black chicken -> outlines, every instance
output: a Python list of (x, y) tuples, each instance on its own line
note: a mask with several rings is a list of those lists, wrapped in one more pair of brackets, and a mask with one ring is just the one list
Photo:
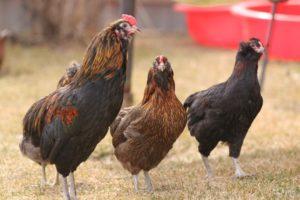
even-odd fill
[[(65, 199), (76, 199), (76, 195), (74, 177), (73, 173), (81, 163), (85, 161), (93, 151), (98, 143), (104, 138), (110, 125), (117, 115), (121, 107), (123, 99), (123, 91), (126, 75), (127, 50), (130, 39), (138, 29), (136, 26), (136, 21), (134, 17), (127, 15), (122, 15), (122, 19), (116, 21), (95, 36), (88, 48), (81, 67), (73, 79), (70, 84), (56, 90), (52, 93), (33, 104), (24, 118), (23, 138), (20, 144), (21, 151), (24, 155), (41, 164), (55, 164), (57, 170), (62, 176), (62, 184)], [(67, 177), (70, 173), (70, 192), (68, 188)]]
[(264, 48), (260, 41), (256, 38), (252, 38), (247, 42), (241, 42), (237, 55), (234, 69), (228, 80), (212, 87), (206, 90), (195, 93), (188, 97), (183, 106), (188, 109), (188, 127), (192, 136), (195, 136), (199, 143), (198, 149), (201, 154), (207, 173), (208, 177), (212, 177), (212, 172), (207, 158), (218, 143), (220, 141), (227, 143), (229, 147), (229, 156), (232, 157), (235, 168), (236, 177), (242, 177), (246, 175), (242, 170), (238, 163), (237, 159), (239, 156), (243, 142), (248, 130), (256, 116), (259, 112), (262, 106), (263, 102), (257, 77), (258, 61), (263, 53)]

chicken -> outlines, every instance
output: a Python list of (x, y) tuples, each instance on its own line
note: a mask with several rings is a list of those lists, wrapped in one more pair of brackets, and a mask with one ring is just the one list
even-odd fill
[(143, 169), (148, 192), (154, 190), (148, 172), (158, 165), (172, 147), (173, 144), (182, 132), (185, 126), (187, 118), (186, 113), (181, 103), (175, 95), (175, 83), (173, 77), (173, 72), (171, 66), (166, 57), (160, 56), (155, 59), (153, 66), (148, 73), (147, 84), (142, 102), (139, 105), (122, 109), (111, 126), (111, 133), (113, 140), (113, 145), (115, 149), (114, 153), (125, 169), (129, 171), (133, 176), (135, 190), (138, 191), (138, 175)]
[(57, 88), (63, 87), (69, 84), (73, 79), (75, 75), (79, 70), (81, 66), (78, 62), (74, 61), (73, 62), (72, 61), (70, 65), (66, 70), (66, 74), (64, 74), (61, 78), (58, 83)]
[(188, 127), (191, 135), (195, 137), (199, 143), (198, 149), (202, 157), (207, 173), (208, 178), (212, 178), (212, 171), (208, 162), (208, 157), (211, 151), (215, 148), (219, 141), (227, 143), (229, 147), (229, 155), (232, 159), (235, 167), (235, 173), (236, 177), (242, 177), (246, 175), (238, 164), (238, 159), (245, 136), (253, 121), (261, 109), (263, 102), (257, 77), (258, 62), (265, 49), (259, 40), (255, 38), (251, 38), (248, 42), (242, 42), (237, 53), (235, 65), (232, 73), (228, 80), (203, 91), (195, 93), (188, 97), (183, 106), (188, 109)]
[[(73, 79), (75, 75), (80, 68), (81, 66), (78, 62), (74, 61), (72, 61), (66, 70), (66, 72), (61, 78), (58, 83), (57, 89), (65, 86), (69, 84)], [(46, 163), (42, 163), (41, 165), (42, 169), (42, 177), (41, 184), (43, 188), (47, 183), (46, 172)], [(59, 180), (59, 174), (57, 171), (56, 176), (56, 177), (53, 183), (48, 185), (50, 185), (53, 186), (58, 184)]]
[[(81, 67), (70, 84), (56, 90), (47, 96), (33, 104), (25, 116), (23, 122), (23, 138), (20, 144), (20, 149), (23, 154), (34, 161), (41, 164), (54, 164), (61, 177), (63, 192), (64, 199), (76, 199), (76, 194), (74, 177), (73, 173), (81, 163), (85, 161), (93, 151), (98, 143), (103, 139), (106, 134), (109, 127), (116, 117), (121, 107), (123, 99), (123, 90), (126, 77), (126, 73), (127, 51), (130, 39), (138, 31), (135, 18), (129, 15), (122, 15), (122, 18), (113, 23), (94, 37), (87, 50)], [(70, 191), (68, 188), (67, 176), (69, 176), (70, 186)]]

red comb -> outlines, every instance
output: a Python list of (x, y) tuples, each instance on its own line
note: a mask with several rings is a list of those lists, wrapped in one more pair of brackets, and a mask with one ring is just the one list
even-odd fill
[(157, 55), (156, 60), (158, 59), (159, 63), (163, 63), (167, 62), (167, 58), (165, 56), (161, 55), (159, 56), (158, 57)]
[(137, 24), (137, 22), (135, 18), (136, 17), (130, 16), (132, 15), (122, 14), (122, 19), (125, 20), (131, 24), (132, 26)]
[(159, 61), (162, 62), (164, 61), (164, 56), (160, 55), (159, 57)]

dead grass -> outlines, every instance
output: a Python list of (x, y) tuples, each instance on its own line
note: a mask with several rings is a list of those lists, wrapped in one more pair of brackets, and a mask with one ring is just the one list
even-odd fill
[[(264, 93), (264, 105), (261, 112), (253, 124), (245, 141), (240, 159), (245, 171), (256, 175), (252, 178), (240, 180), (232, 179), (233, 171), (230, 159), (228, 159), (226, 146), (220, 145), (212, 152), (211, 161), (217, 178), (210, 183), (204, 180), (205, 173), (197, 149), (197, 143), (186, 130), (178, 140), (164, 161), (155, 169), (151, 171), (155, 190), (154, 194), (148, 194), (144, 192), (137, 194), (133, 192), (132, 180), (128, 172), (123, 169), (113, 155), (112, 143), (109, 134), (99, 145), (88, 161), (82, 164), (75, 173), (79, 199), (300, 199), (300, 101), (300, 63), (271, 62), (268, 69), (268, 75)], [(21, 121), (26, 111), (33, 102), (55, 89), (57, 81), (63, 72), (66, 65), (73, 59), (81, 60), (84, 48), (75, 45), (70, 47), (61, 47), (51, 48), (44, 46), (28, 48), (17, 46), (9, 46), (4, 72), (0, 77), (0, 174), (0, 199), (60, 199), (60, 187), (40, 188), (40, 167), (20, 154), (18, 147), (19, 140), (21, 136)], [(208, 87), (227, 78), (231, 72), (234, 60), (235, 52), (204, 48), (197, 46), (188, 39), (182, 36), (161, 36), (149, 37), (145, 34), (137, 39), (137, 45), (135, 51), (135, 66), (133, 76), (133, 90), (136, 102), (141, 100), (148, 70), (152, 63), (154, 57), (159, 54), (164, 54), (169, 58), (174, 69), (177, 93), (182, 101), (191, 93)], [(50, 177), (54, 179), (54, 168), (49, 166)]]

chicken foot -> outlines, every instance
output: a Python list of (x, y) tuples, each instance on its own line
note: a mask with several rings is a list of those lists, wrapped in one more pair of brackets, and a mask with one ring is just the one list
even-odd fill
[(144, 171), (145, 182), (146, 184), (147, 190), (148, 192), (152, 192), (153, 190), (153, 188), (150, 176), (149, 175), (148, 171)]
[(42, 164), (42, 173), (41, 186), (44, 187), (47, 185), (53, 186), (58, 185), (59, 181), (59, 174), (60, 173), (56, 172), (56, 176), (54, 181), (52, 182), (54, 183), (49, 183), (47, 182), (46, 169), (46, 164)]
[(203, 155), (201, 155), (202, 157), (203, 162), (207, 173), (206, 177), (208, 178), (206, 179), (210, 179), (209, 180), (213, 178), (213, 173), (210, 165), (208, 159), (209, 158)]
[(134, 175), (133, 176), (133, 180), (135, 192), (138, 192), (139, 191), (139, 187), (138, 184), (139, 186), (138, 181), (138, 174)]
[(237, 178), (241, 178), (249, 175), (247, 174), (242, 170), (240, 166), (237, 158), (232, 157), (232, 159), (235, 169), (235, 177)]

